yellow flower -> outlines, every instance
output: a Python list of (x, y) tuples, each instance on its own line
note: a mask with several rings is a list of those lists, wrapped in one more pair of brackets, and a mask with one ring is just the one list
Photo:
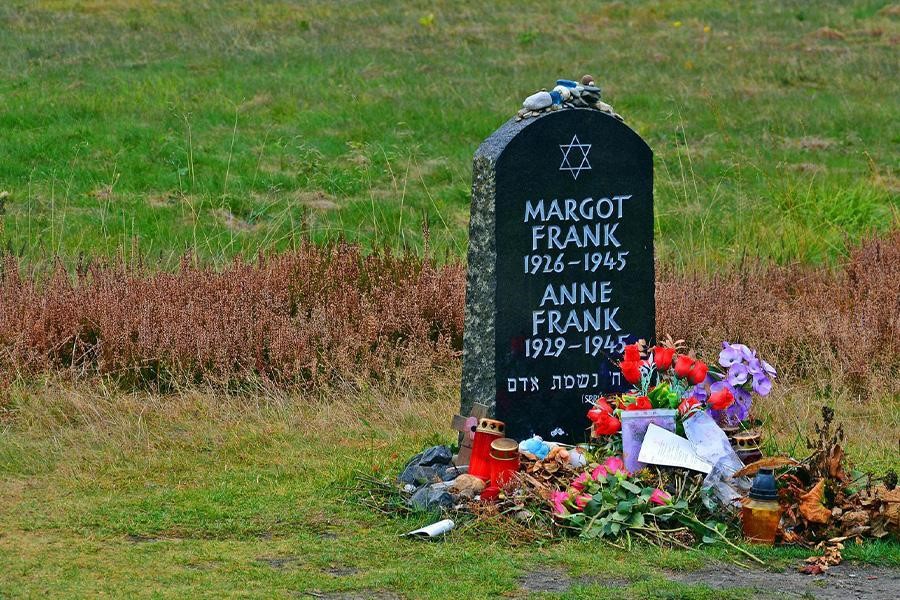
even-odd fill
[(708, 33), (711, 31), (711, 27), (709, 25), (705, 25), (707, 26), (704, 26), (703, 31), (704, 33)]
[(435, 18), (435, 16), (432, 12), (419, 19), (419, 24), (424, 27), (433, 27)]
[(682, 22), (680, 21), (675, 21), (672, 23), (673, 27), (678, 28), (682, 26)]

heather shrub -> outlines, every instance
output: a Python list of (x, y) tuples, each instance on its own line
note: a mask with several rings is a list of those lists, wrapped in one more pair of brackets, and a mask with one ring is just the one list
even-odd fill
[(658, 275), (657, 292), (658, 332), (685, 337), (691, 345), (713, 353), (721, 341), (742, 342), (759, 350), (783, 375), (782, 381), (814, 380), (823, 391), (840, 386), (854, 397), (864, 398), (874, 392), (900, 394), (900, 232), (896, 230), (884, 239), (869, 239), (853, 250), (839, 269), (795, 265), (783, 267), (752, 263), (718, 274), (681, 274), (665, 269)]
[[(70, 272), (60, 267), (48, 275), (29, 274), (14, 259), (5, 258), (0, 276), (0, 370), (7, 378), (45, 373), (65, 374), (78, 378), (105, 374), (129, 384), (156, 387), (195, 383), (226, 385), (260, 380), (281, 386), (323, 387), (341, 381), (408, 381), (449, 367), (456, 374), (462, 342), (465, 281), (464, 267), (457, 263), (443, 265), (415, 256), (377, 252), (365, 256), (357, 246), (305, 244), (292, 252), (233, 263), (220, 271), (184, 260), (176, 272), (155, 272), (141, 265), (95, 264)], [(853, 250), (841, 268), (748, 264), (718, 273), (683, 273), (664, 266), (657, 271), (658, 333), (681, 337), (711, 359), (723, 340), (750, 344), (779, 369), (782, 382), (813, 381), (824, 390), (838, 386), (861, 399), (872, 393), (897, 395), (900, 371), (900, 231), (885, 238), (869, 240)]]
[(464, 272), (458, 264), (438, 268), (426, 259), (378, 253), (364, 256), (356, 246), (341, 244), (322, 246), (307, 244), (294, 251), (249, 262), (239, 260), (219, 272), (184, 260), (177, 272), (151, 272), (142, 266), (92, 265), (72, 274), (61, 268), (44, 278), (24, 273), (13, 259), (5, 259), (0, 285), (0, 367), (7, 373), (31, 374), (42, 371), (66, 371), (74, 375), (110, 374), (135, 383), (165, 386), (177, 383), (231, 383), (261, 378), (277, 384), (321, 385), (337, 379), (399, 378), (452, 363), (461, 345), (463, 314)]

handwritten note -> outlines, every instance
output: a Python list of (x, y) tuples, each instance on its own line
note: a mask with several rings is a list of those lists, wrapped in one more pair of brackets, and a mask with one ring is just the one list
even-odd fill
[(686, 468), (709, 474), (713, 466), (698, 456), (694, 446), (690, 441), (651, 423), (642, 444), (638, 460), (643, 463)]

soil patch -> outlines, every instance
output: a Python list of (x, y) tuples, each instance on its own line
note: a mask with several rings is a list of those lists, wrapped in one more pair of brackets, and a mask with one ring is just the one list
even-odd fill
[(695, 572), (667, 574), (672, 580), (690, 584), (704, 584), (714, 589), (744, 588), (753, 590), (758, 597), (777, 598), (800, 598), (822, 600), (844, 600), (861, 598), (876, 600), (894, 600), (900, 596), (900, 569), (845, 563), (830, 569), (825, 574), (817, 576), (805, 575), (793, 570), (778, 572), (754, 569), (746, 570), (727, 564), (715, 564)]
[(299, 561), (299, 557), (291, 556), (284, 556), (282, 557), (257, 557), (257, 562), (266, 564), (275, 569), (284, 569)]
[(519, 585), (522, 591), (531, 592), (562, 593), (570, 590), (574, 585), (593, 585), (608, 588), (620, 588), (630, 586), (630, 581), (626, 579), (605, 579), (597, 577), (572, 577), (562, 570), (556, 569), (541, 569), (529, 572), (519, 578)]
[(321, 593), (314, 591), (305, 592), (300, 595), (303, 597), (319, 598), (330, 600), (402, 600), (402, 597), (391, 591), (377, 590), (359, 590), (353, 591)]

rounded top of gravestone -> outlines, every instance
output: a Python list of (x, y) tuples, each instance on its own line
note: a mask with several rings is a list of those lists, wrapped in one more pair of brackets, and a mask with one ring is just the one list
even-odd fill
[(486, 158), (495, 162), (515, 137), (525, 130), (534, 127), (541, 129), (548, 127), (564, 129), (571, 129), (574, 125), (582, 123), (589, 127), (595, 128), (632, 140), (652, 155), (652, 151), (643, 139), (633, 130), (621, 120), (603, 111), (586, 108), (568, 108), (559, 110), (547, 112), (534, 119), (523, 119), (511, 118), (481, 143), (475, 154), (475, 158)]

